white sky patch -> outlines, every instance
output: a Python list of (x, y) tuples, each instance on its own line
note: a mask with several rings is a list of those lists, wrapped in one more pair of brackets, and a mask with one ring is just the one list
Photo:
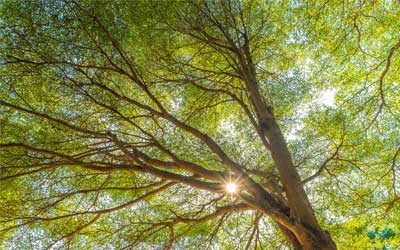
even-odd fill
[(293, 141), (297, 139), (298, 137), (297, 133), (298, 129), (297, 127), (291, 131), (290, 130), (290, 134), (289, 132), (285, 137), (287, 141)]
[(337, 92), (337, 90), (335, 89), (329, 89), (322, 91), (319, 95), (316, 100), (315, 100), (317, 104), (320, 104), (331, 107), (334, 106), (335, 106), (335, 96)]

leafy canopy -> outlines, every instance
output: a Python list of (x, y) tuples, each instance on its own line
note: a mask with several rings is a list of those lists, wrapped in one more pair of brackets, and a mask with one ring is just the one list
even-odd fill
[[(211, 138), (230, 159), (239, 164), (250, 177), (279, 199), (286, 199), (274, 162), (255, 126), (255, 113), (243, 79), (237, 72), (237, 61), (221, 42), (228, 36), (238, 47), (248, 39), (262, 98), (273, 112), (284, 134), (294, 162), (319, 221), (331, 234), (339, 249), (388, 249), (399, 246), (400, 224), (399, 218), (400, 92), (399, 84), (400, 52), (400, 9), (395, 1), (208, 1), (204, 3), (174, 1), (1, 1), (0, 6), (0, 249), (207, 249), (289, 249), (289, 245), (272, 220), (247, 205), (235, 194), (227, 194), (223, 189), (226, 182), (237, 177), (204, 138)], [(239, 30), (246, 31), (247, 37), (240, 36)], [(219, 19), (224, 27), (214, 25)], [(232, 23), (239, 29), (229, 28)]]

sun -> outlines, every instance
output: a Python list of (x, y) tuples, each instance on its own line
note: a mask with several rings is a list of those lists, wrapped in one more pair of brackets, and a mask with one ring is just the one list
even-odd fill
[(229, 193), (233, 193), (236, 192), (237, 188), (237, 185), (233, 183), (227, 183), (226, 185), (226, 189)]

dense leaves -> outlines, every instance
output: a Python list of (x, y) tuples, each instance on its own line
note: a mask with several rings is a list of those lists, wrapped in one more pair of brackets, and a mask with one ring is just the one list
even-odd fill
[[(400, 9), (396, 1), (187, 1), (84, 1), (1, 1), (0, 9), (0, 249), (320, 249), (307, 247), (299, 232), (320, 232), (312, 236), (325, 238), (322, 228), (329, 232), (338, 249), (395, 249), (399, 247), (400, 223), (399, 167), (400, 157), (400, 81), (398, 77), (400, 65)], [(286, 141), (280, 140), (278, 144), (290, 150), (287, 174), (299, 183), (286, 182), (274, 142), (282, 130)], [(303, 185), (307, 195), (300, 197), (302, 205), (289, 195), (294, 185), (303, 196)], [(224, 186), (229, 182), (236, 182), (239, 192), (227, 193)], [(279, 123), (274, 135), (270, 126), (265, 126), (265, 120)], [(308, 210), (308, 199), (314, 210)]]

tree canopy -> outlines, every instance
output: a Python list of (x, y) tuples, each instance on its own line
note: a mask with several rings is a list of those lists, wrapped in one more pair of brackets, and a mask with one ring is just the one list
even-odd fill
[(397, 1), (233, 1), (140, 1), (72, 0), (10, 1), (0, 1), (0, 249), (293, 249), (297, 250), (366, 249), (395, 249), (400, 246), (400, 126), (400, 78), (400, 7)]

